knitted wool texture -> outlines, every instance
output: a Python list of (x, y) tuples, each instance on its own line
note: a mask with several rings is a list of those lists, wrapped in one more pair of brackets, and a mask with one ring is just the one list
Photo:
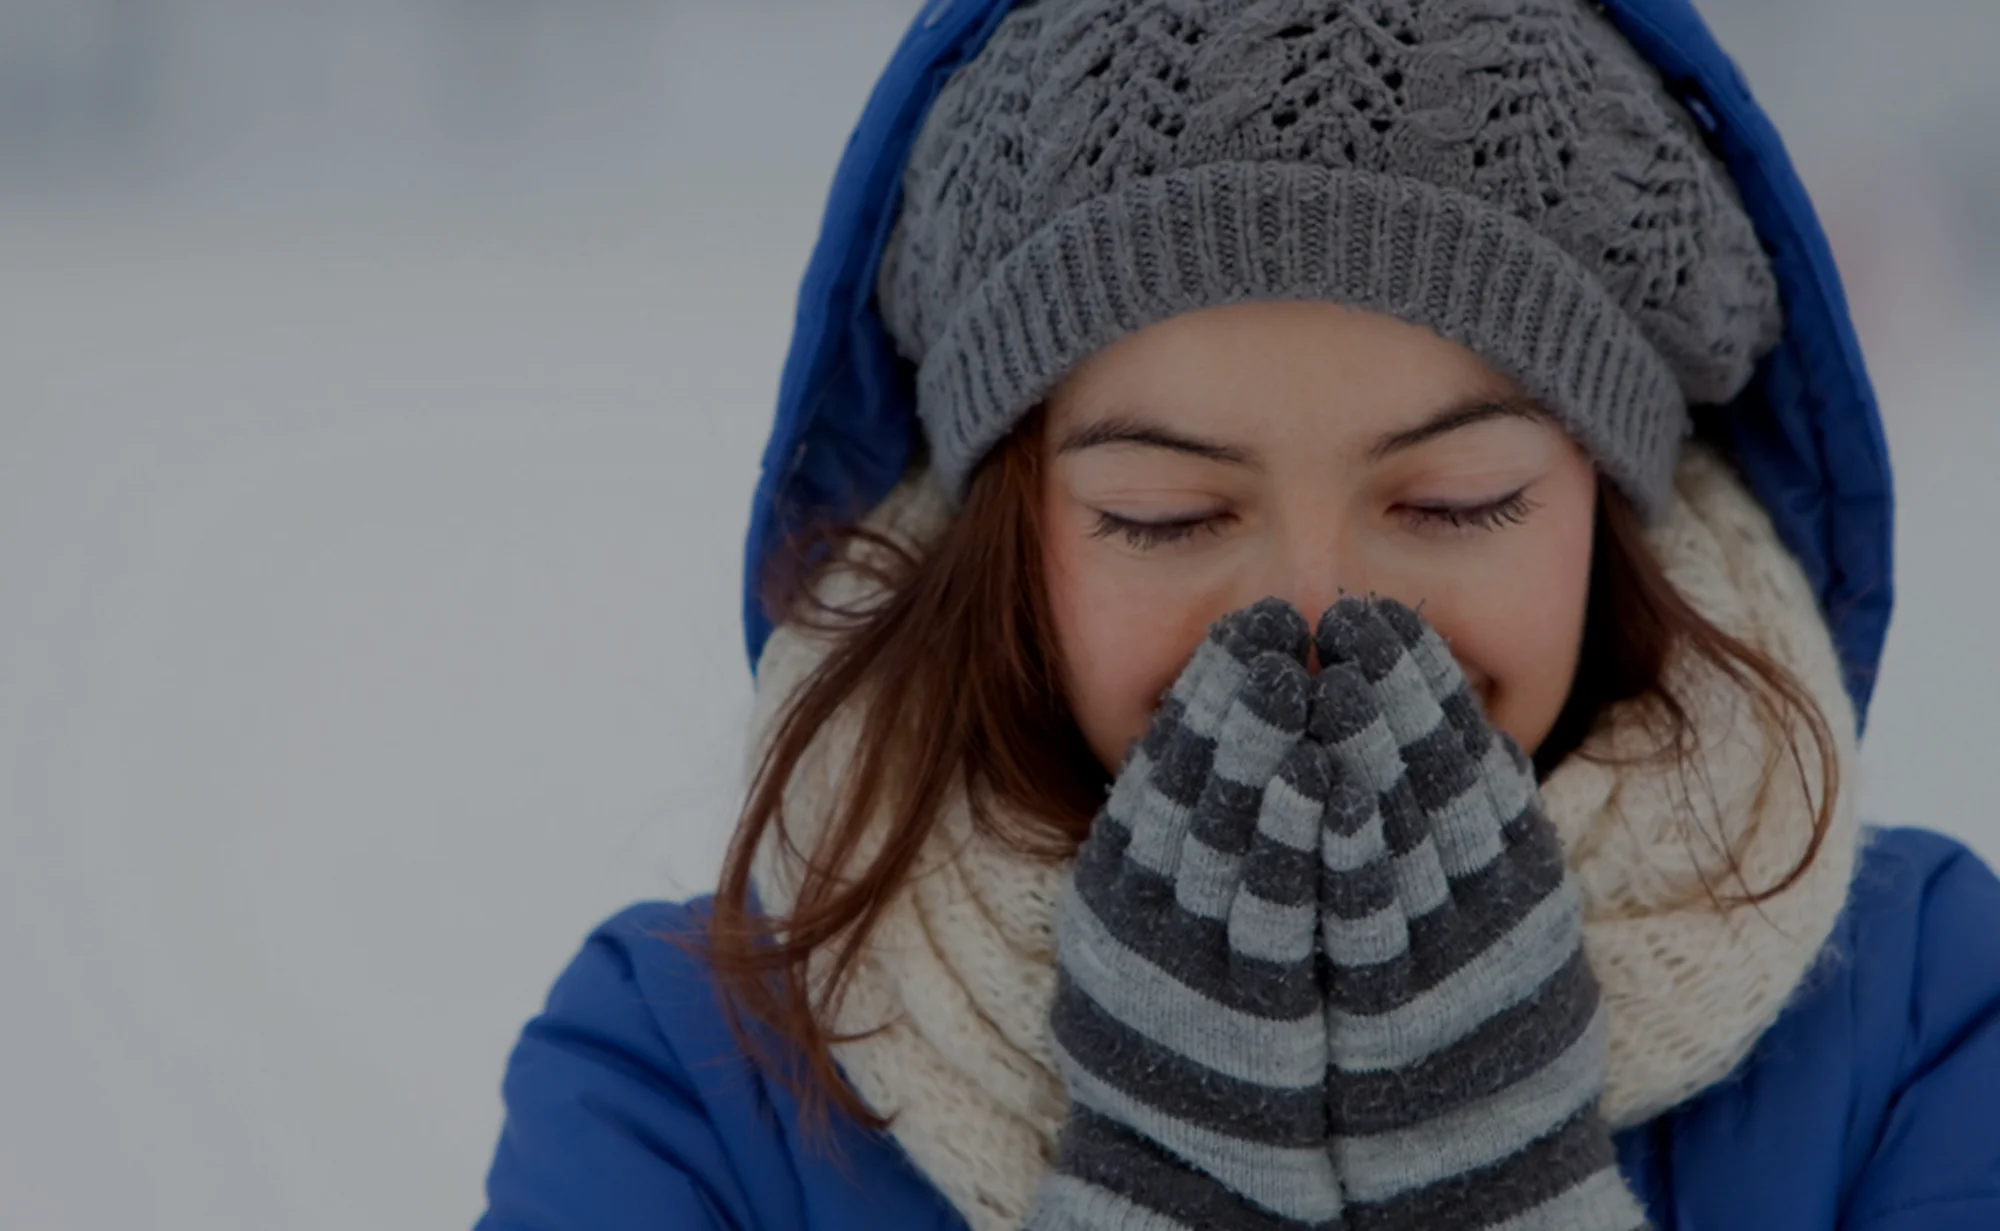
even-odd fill
[[(1614, 1128), (1641, 1123), (1725, 1078), (1775, 1019), (1820, 953), (1844, 903), (1859, 844), (1853, 813), (1854, 723), (1833, 647), (1804, 576), (1754, 499), (1712, 454), (1690, 447), (1678, 465), (1674, 503), (1649, 539), (1673, 584), (1706, 616), (1794, 672), (1827, 717), (1844, 786), (1821, 848), (1797, 882), (1757, 907), (1716, 912), (1703, 883), (1726, 892), (1734, 885), (1723, 850), (1733, 845), (1749, 886), (1771, 887), (1803, 856), (1817, 799), (1807, 797), (1779, 748), (1776, 777), (1765, 777), (1772, 749), (1741, 691), (1696, 663), (1670, 683), (1693, 717), (1699, 740), (1695, 765), (1618, 764), (1572, 756), (1542, 784), (1542, 799), (1584, 893), (1586, 952), (1601, 986), (1609, 1039), (1603, 1113)], [(887, 1029), (834, 1050), (856, 1093), (879, 1113), (896, 1116), (893, 1136), (976, 1231), (1019, 1228), (1053, 1156), (1066, 1100), (1050, 1049), (1048, 1018), (1055, 987), (1054, 910), (1068, 869), (1032, 861), (981, 840), (961, 799), (939, 815), (914, 876), (886, 906), (831, 1027), (842, 1033)], [(826, 724), (788, 786), (785, 808), (790, 839), (809, 854), (854, 754), (857, 723), (850, 716)], [(826, 651), (816, 636), (789, 625), (774, 633), (759, 664), (756, 724), (763, 733)], [(920, 476), (902, 485), (867, 523), (920, 549), (949, 520), (951, 503), (932, 477)], [(799, 867), (774, 832), (758, 853), (752, 879), (764, 907), (781, 915), (794, 902)], [(1644, 752), (1652, 743), (1630, 708), (1613, 708), (1588, 740), (1588, 751), (1612, 754)], [(829, 601), (865, 604), (868, 592), (853, 573), (834, 573), (824, 582)], [(1801, 743), (1806, 781), (1818, 784), (1820, 767), (1809, 738)]]
[[(1531, 762), (1492, 730), (1448, 646), (1415, 612), (1392, 601), (1344, 597), (1310, 635), (1301, 613), (1273, 597), (1218, 619), (1163, 699), (1076, 856), (1071, 886), (1058, 906), (1058, 977), (1050, 1035), (1071, 1108), (1058, 1140), (1057, 1174), (1043, 1183), (1029, 1231), (1091, 1231), (1142, 1226), (1320, 1231), (1520, 1231), (1522, 1224), (1596, 1231), (1639, 1229), (1646, 1220), (1618, 1173), (1611, 1136), (1595, 1112), (1604, 1076), (1605, 1015), (1582, 948), (1582, 901), (1540, 804)], [(1306, 646), (1317, 646), (1320, 670), (1307, 673)]]
[(879, 272), (877, 295), (896, 347), (917, 366), (918, 411), (940, 480), (955, 498), (978, 460), (1078, 362), (1124, 335), (1184, 311), (1248, 300), (1310, 298), (1337, 301), (1423, 325), (1477, 353), (1554, 414), (1648, 515), (1662, 506), (1690, 404), (1723, 404), (1739, 393), (1781, 329), (1774, 277), (1730, 183), (1658, 76), (1602, 17), (1579, 0), (1075, 0), (1019, 4), (937, 99), (905, 168), (902, 207)]

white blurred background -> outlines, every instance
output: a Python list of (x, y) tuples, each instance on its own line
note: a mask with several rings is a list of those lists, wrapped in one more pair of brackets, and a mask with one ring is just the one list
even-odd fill
[[(0, 0), (0, 1068), (0, 1229), (423, 1227), (468, 1225), (499, 1123), (498, 1081), (511, 1041), (592, 923), (630, 900), (705, 890), (732, 819), (749, 685), (737, 624), (739, 550), (797, 287), (841, 142), (917, 0)], [(1866, 749), (1862, 797), (1871, 818), (1941, 827), (2000, 860), (1992, 771), (2000, 730), (2000, 677), (1989, 632), (2000, 604), (2000, 73), (2000, 10), (1989, 0), (1707, 0), (1705, 8), (1786, 134), (1833, 233), (1885, 405), (1900, 481), (1900, 603)]]

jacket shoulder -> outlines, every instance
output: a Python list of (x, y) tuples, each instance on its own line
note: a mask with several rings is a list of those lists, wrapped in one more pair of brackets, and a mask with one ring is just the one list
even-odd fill
[(667, 1225), (719, 1229), (755, 1227), (748, 1195), (684, 1048), (689, 1036), (700, 1038), (701, 1005), (710, 992), (690, 958), (668, 938), (694, 932), (699, 917), (692, 904), (651, 902), (629, 907), (596, 927), (554, 983), (541, 1013), (526, 1024), (509, 1060), (502, 1087), (506, 1118), (487, 1180), (488, 1207), (478, 1231), (508, 1231), (575, 1226), (621, 1229)]
[(2000, 1105), (2000, 881), (1980, 858), (1956, 840), (1917, 828), (1870, 831), (1844, 912), (1820, 962), (1733, 1077), (1658, 1120), (1620, 1135), (1621, 1162), (1652, 1208), (1656, 1226), (1724, 1231), (1780, 1226), (1828, 1231), (1953, 1231), (2000, 1226), (2000, 1135), (1992, 1132), (1993, 1108)]
[(1858, 871), (1851, 901), (1852, 1002), (1857, 1018), (1857, 1037), (1886, 1075), (1870, 1135), (1853, 1147), (1862, 1158), (1846, 1205), (1851, 1226), (1873, 1230), (2000, 1226), (2000, 1134), (1993, 1131), (1995, 1108), (2000, 1106), (2000, 877), (1963, 843), (1934, 832), (1908, 828), (1876, 831)]
[(827, 1141), (808, 1140), (796, 1099), (753, 1064), (730, 1025), (713, 972), (700, 955), (711, 900), (699, 898), (684, 902), (647, 902), (628, 907), (596, 926), (552, 987), (542, 1012), (526, 1024), (509, 1061), (502, 1089), (506, 1117), (487, 1181), (488, 1209), (477, 1231), (523, 1231), (584, 1226), (620, 1231), (665, 1227), (733, 1231), (782, 1227), (818, 1231), (924, 1231), (953, 1226), (947, 1206), (892, 1144), (835, 1114)]

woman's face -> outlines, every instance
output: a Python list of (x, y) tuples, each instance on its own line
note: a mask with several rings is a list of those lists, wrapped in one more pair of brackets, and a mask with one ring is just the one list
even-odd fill
[(1469, 351), (1420, 327), (1325, 302), (1239, 304), (1182, 315), (1129, 336), (1083, 363), (1050, 397), (1047, 408), (1044, 558), (1069, 702), (1094, 753), (1114, 773), (1214, 619), (1269, 595), (1285, 598), (1312, 622), (1343, 593), (1380, 594), (1413, 606), (1446, 638), (1494, 724), (1532, 753), (1553, 726), (1571, 687), (1584, 626), (1597, 486), (1591, 463), (1565, 434), (1533, 409), (1510, 382)]

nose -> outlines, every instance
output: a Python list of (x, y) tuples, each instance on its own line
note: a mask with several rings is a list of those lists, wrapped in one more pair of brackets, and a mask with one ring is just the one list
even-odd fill
[[(1264, 581), (1265, 587), (1257, 597), (1272, 594), (1290, 603), (1304, 618), (1309, 627), (1315, 627), (1321, 615), (1344, 595), (1369, 592), (1366, 571), (1337, 533), (1328, 531), (1290, 543), (1286, 549), (1273, 554), (1272, 567)], [(1320, 666), (1315, 649), (1308, 655), (1308, 670), (1316, 673)]]

